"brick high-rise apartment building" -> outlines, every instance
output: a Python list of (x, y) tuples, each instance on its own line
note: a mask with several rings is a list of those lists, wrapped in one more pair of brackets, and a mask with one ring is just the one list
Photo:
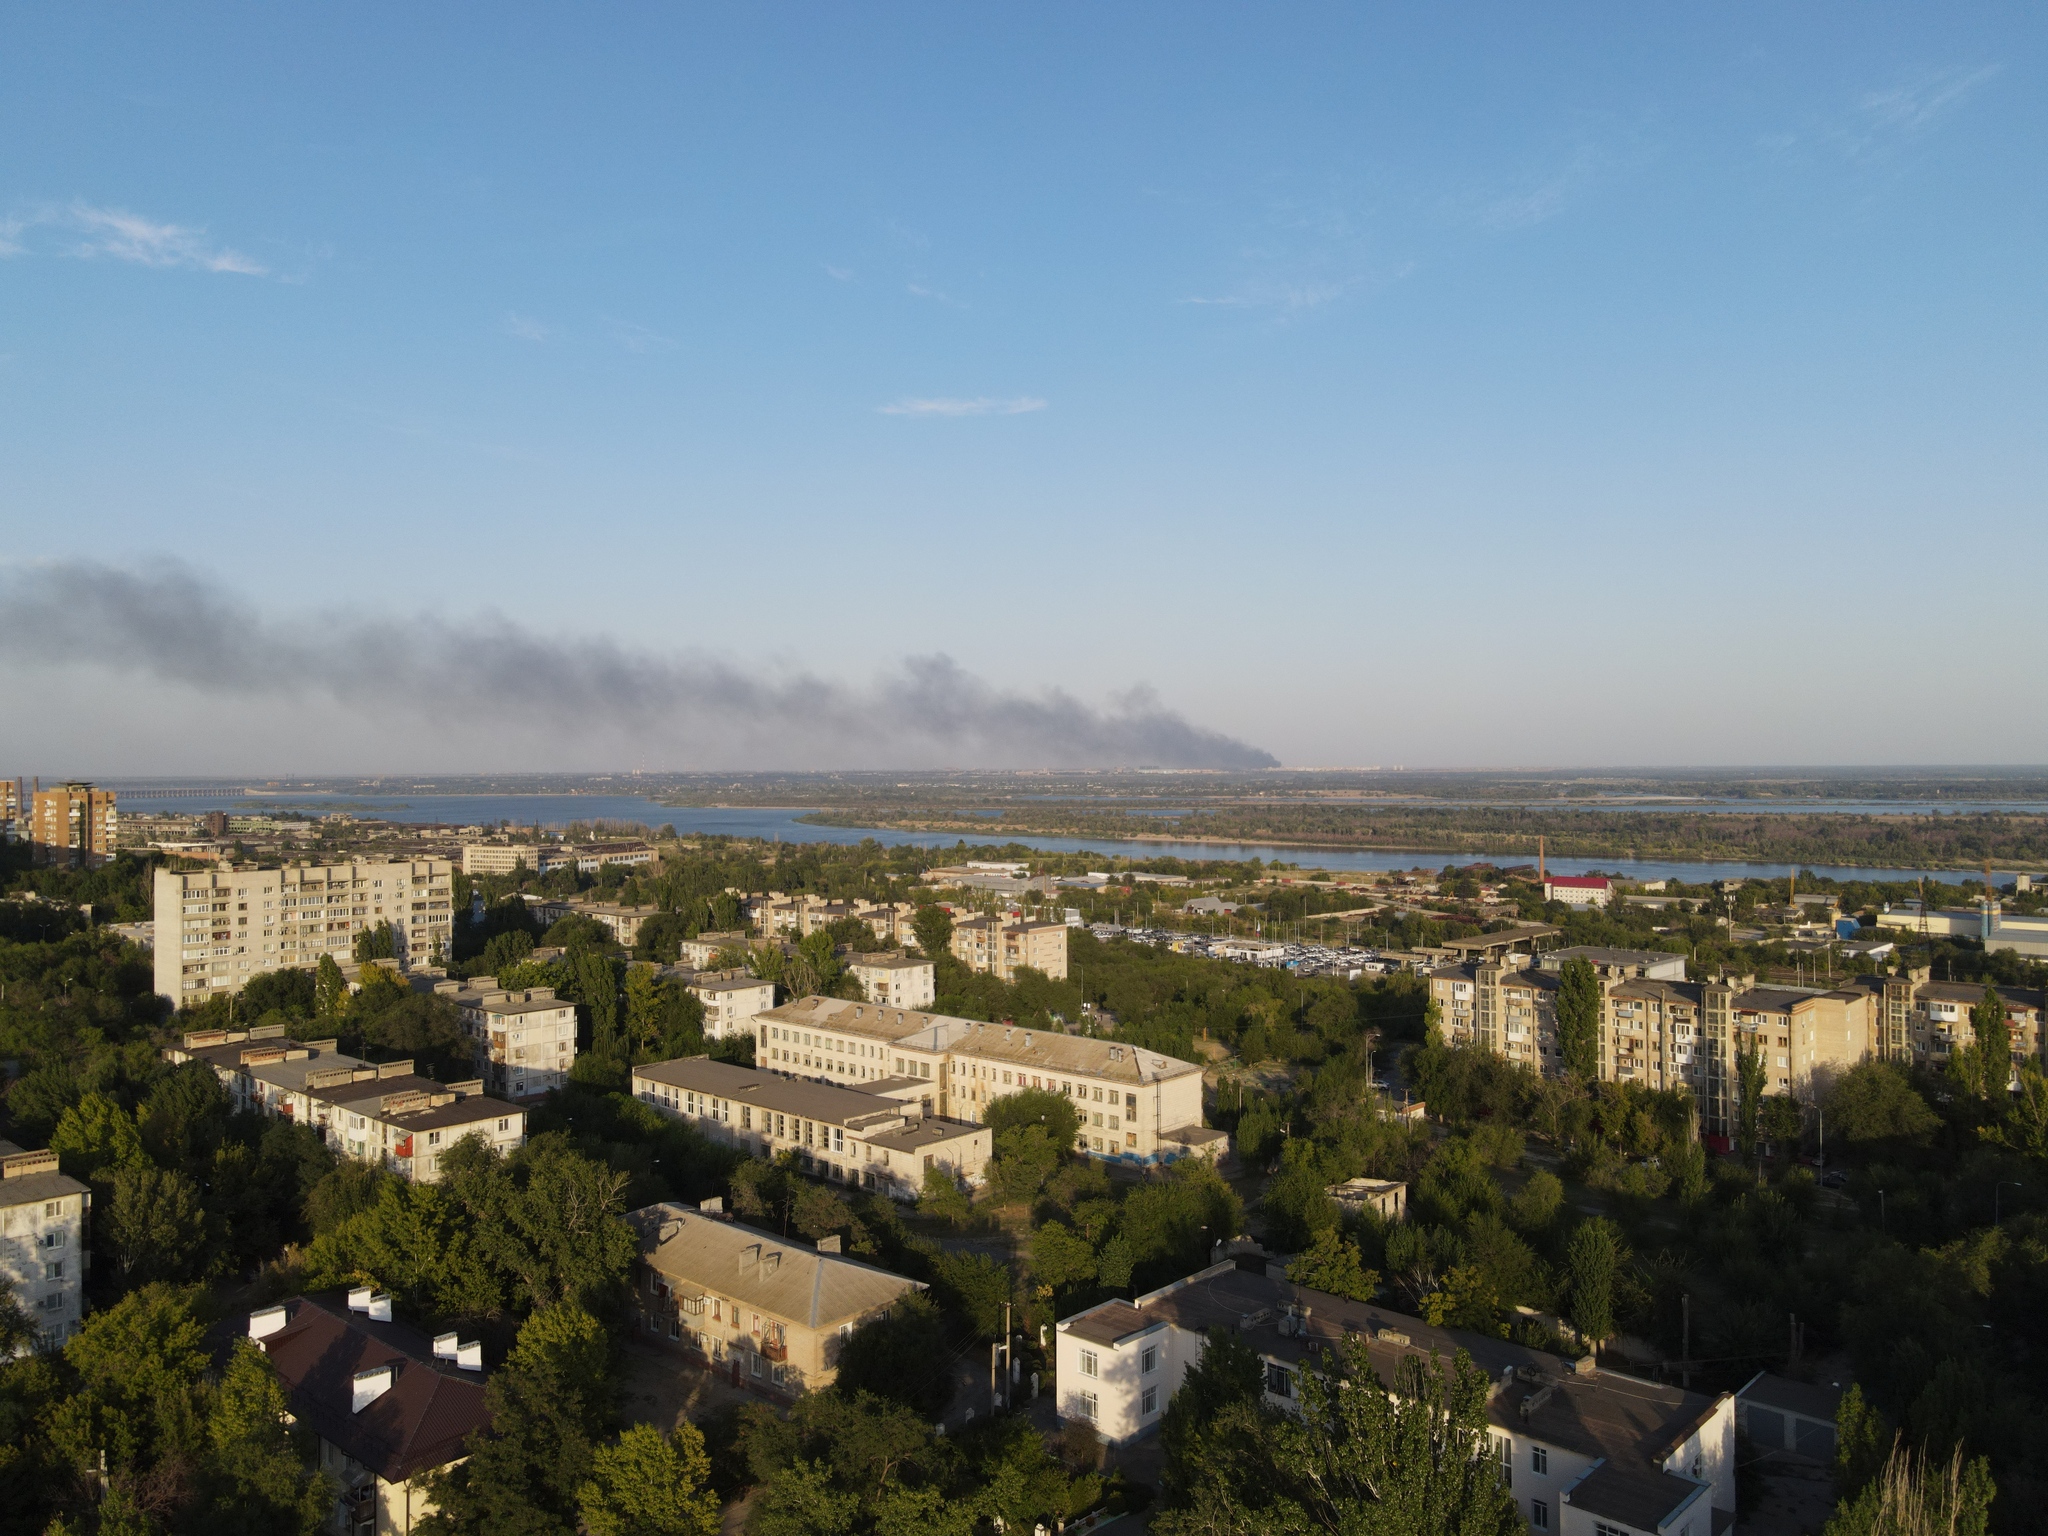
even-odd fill
[(349, 962), (357, 934), (387, 922), (393, 927), (395, 956), (401, 964), (425, 963), (450, 951), (452, 931), (452, 864), (443, 858), (258, 869), (230, 867), (190, 872), (156, 871), (154, 893), (156, 991), (181, 1003), (238, 992), (251, 975), (274, 970), (316, 966), (322, 955)]
[(49, 790), (35, 789), (30, 824), (30, 836), (37, 864), (91, 867), (106, 863), (115, 853), (118, 831), (117, 792), (98, 789), (90, 783), (73, 781)]

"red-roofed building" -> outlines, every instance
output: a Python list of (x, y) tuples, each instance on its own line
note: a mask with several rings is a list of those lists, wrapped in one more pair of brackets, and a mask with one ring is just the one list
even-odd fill
[(1573, 906), (1606, 905), (1610, 898), (1613, 883), (1603, 877), (1548, 877), (1544, 882), (1544, 900), (1557, 901)]
[(318, 1466), (335, 1478), (342, 1491), (328, 1528), (344, 1536), (405, 1536), (434, 1508), (417, 1485), (423, 1475), (466, 1458), (466, 1438), (489, 1423), (480, 1345), (460, 1342), (453, 1333), (433, 1340), (391, 1319), (390, 1297), (363, 1290), (298, 1297), (250, 1315), (247, 1335), (269, 1356), (285, 1388), (294, 1420), (319, 1438)]

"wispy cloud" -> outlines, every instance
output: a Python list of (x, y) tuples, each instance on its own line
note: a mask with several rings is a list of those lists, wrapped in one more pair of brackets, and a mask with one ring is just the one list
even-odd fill
[(515, 313), (506, 314), (502, 327), (505, 333), (517, 339), (530, 342), (542, 342), (551, 335), (551, 328), (537, 320)]
[(196, 270), (228, 275), (270, 276), (269, 268), (242, 252), (211, 241), (204, 227), (159, 221), (118, 208), (97, 206), (80, 200), (66, 205), (50, 204), (0, 222), (0, 258), (31, 254), (38, 248), (37, 233), (49, 237), (42, 243), (53, 253), (84, 259), (111, 259), (154, 268)]
[[(1280, 178), (1257, 203), (1236, 214), (1240, 239), (1227, 264), (1228, 276), (1209, 281), (1172, 301), (1183, 306), (1259, 313), (1267, 322), (1285, 326), (1379, 289), (1409, 274), (1414, 263), (1391, 261), (1384, 248), (1384, 233), (1371, 187), (1347, 181), (1302, 185), (1297, 178)], [(1170, 194), (1160, 193), (1159, 201), (1172, 201)]]
[(1781, 130), (1758, 135), (1758, 148), (1778, 159), (1797, 163), (1817, 149), (1880, 172), (1911, 162), (1919, 145), (2005, 70), (2002, 62), (1977, 66), (1949, 66), (1932, 70), (1905, 82), (1870, 91), (1799, 130)]
[(1226, 308), (1275, 310), (1287, 313), (1309, 311), (1337, 301), (1370, 280), (1364, 273), (1341, 279), (1298, 281), (1259, 279), (1248, 281), (1236, 290), (1222, 294), (1189, 296), (1178, 302), (1189, 305)]
[(851, 282), (856, 274), (850, 269), (827, 263), (823, 265), (823, 269), (827, 275), (839, 282)]
[(673, 338), (662, 334), (642, 324), (606, 317), (604, 325), (617, 343), (629, 351), (641, 354), (674, 350), (680, 344)]
[(956, 417), (1027, 414), (1047, 409), (1049, 402), (1039, 397), (1023, 396), (1005, 399), (987, 397), (965, 398), (910, 398), (877, 407), (880, 414), (919, 417)]
[(1943, 68), (1910, 83), (1866, 94), (1859, 106), (1872, 125), (1911, 135), (1924, 132), (1942, 117), (1968, 100), (1976, 91), (2003, 71), (2002, 63), (1973, 68), (1955, 67)]
[(1612, 156), (1598, 145), (1579, 145), (1562, 162), (1535, 172), (1510, 189), (1482, 199), (1473, 210), (1473, 221), (1485, 230), (1504, 233), (1537, 225), (1560, 215), (1614, 164)]
[(931, 246), (930, 236), (895, 219), (888, 219), (883, 222), (883, 229), (892, 241), (901, 247), (914, 250), (925, 250)]
[(949, 307), (964, 309), (968, 307), (966, 303), (940, 290), (922, 282), (912, 281), (906, 284), (906, 291), (910, 294)]

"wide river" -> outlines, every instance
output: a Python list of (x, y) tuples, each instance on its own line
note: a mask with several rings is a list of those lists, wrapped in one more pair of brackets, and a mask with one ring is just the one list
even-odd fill
[[(868, 838), (890, 845), (951, 846), (963, 840), (958, 834), (818, 826), (799, 823), (808, 808), (728, 808), (672, 807), (641, 797), (599, 794), (377, 795), (294, 792), (261, 797), (245, 791), (218, 797), (193, 796), (129, 802), (136, 813), (250, 810), (260, 805), (315, 814), (335, 809), (411, 823), (563, 827), (572, 822), (601, 820), (673, 825), (677, 831), (799, 842), (857, 843)], [(1088, 852), (1144, 859), (1171, 856), (1190, 859), (1279, 860), (1334, 870), (1438, 869), (1447, 862), (1521, 864), (1533, 858), (1526, 849), (1494, 854), (1312, 848), (1270, 844), (1081, 839), (1027, 835), (1005, 840), (1051, 852)], [(1674, 861), (1549, 857), (1547, 868), (1564, 875), (1597, 869), (1638, 879), (1677, 878), (1692, 882), (1727, 877), (1767, 878), (1786, 874), (1793, 866), (1732, 861)], [(1838, 879), (1913, 880), (1925, 875), (1953, 880), (1968, 872), (1825, 865), (1798, 866)], [(1802, 809), (1846, 813), (1880, 808), (1813, 802)], [(2009, 809), (2042, 811), (2048, 808), (2032, 804)]]

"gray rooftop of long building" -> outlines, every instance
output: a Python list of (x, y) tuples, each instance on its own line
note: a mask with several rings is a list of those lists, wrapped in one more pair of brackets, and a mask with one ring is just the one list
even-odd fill
[(1711, 1496), (1706, 1484), (1659, 1469), (1645, 1470), (1609, 1461), (1592, 1468), (1565, 1490), (1563, 1501), (1596, 1517), (1619, 1522), (1637, 1530), (1653, 1532), (1691, 1502)]
[(254, 1080), (292, 1093), (314, 1091), (324, 1098), (329, 1090), (307, 1090), (307, 1079), (318, 1073), (344, 1069), (372, 1070), (373, 1064), (337, 1051), (310, 1051), (307, 1056), (253, 1065), (246, 1069), (247, 1075)]
[(827, 1029), (883, 1040), (905, 1050), (947, 1051), (1037, 1071), (1142, 1084), (1201, 1072), (1198, 1065), (1115, 1040), (963, 1019), (937, 1013), (809, 996), (757, 1015), (771, 1025)]
[(857, 1130), (871, 1124), (899, 1118), (915, 1108), (898, 1100), (838, 1085), (786, 1078), (760, 1070), (697, 1056), (634, 1066), (633, 1078), (763, 1107), (781, 1113)]
[[(311, 1099), (412, 1129), (434, 1129), (523, 1113), (511, 1104), (474, 1092), (456, 1095), (450, 1103), (421, 1105), (418, 1109), (384, 1111), (385, 1101), (408, 1094), (445, 1095), (453, 1091), (450, 1086), (409, 1071), (310, 1088), (302, 1086), (306, 1073), (297, 1073), (298, 1083), (292, 1090), (306, 1093)], [(323, 1065), (316, 1058), (314, 1062), (286, 1062), (252, 1070), (252, 1076), (271, 1083), (276, 1069)], [(326, 1068), (349, 1065), (350, 1058), (326, 1058)], [(370, 1070), (369, 1064), (357, 1064), (360, 1070)]]
[[(18, 1174), (0, 1180), (0, 1206), (14, 1206), (47, 1201), (81, 1193), (90, 1193), (88, 1185), (51, 1167), (48, 1171)], [(26, 1151), (9, 1141), (0, 1138), (0, 1158), (19, 1157)]]
[(948, 1050), (970, 1022), (937, 1013), (813, 996), (795, 1000), (756, 1016), (761, 1021), (786, 1027), (834, 1030), (911, 1049), (934, 1051)]
[(1737, 1392), (1740, 1400), (1828, 1422), (1834, 1422), (1842, 1394), (1840, 1390), (1797, 1381), (1767, 1372), (1761, 1372)]
[(959, 1139), (988, 1134), (985, 1128), (965, 1122), (933, 1116), (905, 1124), (898, 1130), (867, 1134), (864, 1138), (869, 1144), (887, 1149), (909, 1153), (925, 1152)]
[(1645, 951), (1599, 946), (1580, 945), (1567, 947), (1547, 952), (1540, 957), (1541, 968), (1548, 970), (1560, 969), (1563, 963), (1571, 959), (1583, 959), (1596, 966), (1630, 966), (1634, 967), (1665, 966), (1674, 963), (1684, 964), (1685, 953), (1668, 951)]

